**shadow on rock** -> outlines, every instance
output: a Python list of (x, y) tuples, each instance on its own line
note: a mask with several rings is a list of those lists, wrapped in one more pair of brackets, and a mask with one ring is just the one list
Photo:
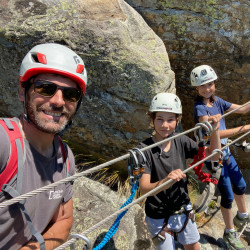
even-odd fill
[(228, 249), (226, 242), (221, 238), (215, 239), (215, 238), (210, 236), (206, 234), (200, 234), (200, 242), (201, 244), (205, 244), (209, 243), (211, 246), (211, 247), (215, 246), (213, 247), (219, 247), (221, 249)]
[[(100, 249), (105, 250), (118, 250), (115, 246), (115, 244), (113, 238), (112, 238)], [(107, 232), (102, 232), (104, 233), (99, 234), (94, 243), (93, 248), (97, 247), (102, 241), (104, 238)]]

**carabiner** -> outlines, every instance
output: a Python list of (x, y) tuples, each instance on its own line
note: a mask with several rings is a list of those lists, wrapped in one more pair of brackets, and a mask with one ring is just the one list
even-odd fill
[[(197, 134), (197, 130), (194, 131), (194, 135), (196, 139), (197, 143), (202, 142), (204, 142), (205, 145), (208, 140), (211, 134), (211, 128), (212, 128), (210, 124), (209, 123), (209, 122), (204, 121), (204, 122), (198, 123), (194, 126), (196, 127), (199, 126), (200, 128), (198, 130), (199, 135)], [(205, 129), (205, 133), (203, 137), (202, 131), (202, 127), (203, 128)], [(205, 122), (207, 123), (210, 125), (206, 125)]]
[[(90, 240), (85, 236), (80, 234), (71, 234), (69, 237), (69, 239), (75, 238), (77, 239), (81, 239), (85, 241), (86, 243), (83, 248), (83, 250), (90, 250), (92, 245)], [(74, 244), (72, 245), (71, 243), (70, 248), (71, 250), (75, 250), (74, 245)]]
[[(145, 169), (146, 162), (146, 158), (145, 156), (140, 149), (136, 148), (129, 150), (130, 156), (128, 160), (128, 165), (129, 183), (132, 185), (134, 185), (138, 180), (141, 176)], [(137, 156), (138, 153), (141, 156), (142, 160), (139, 160)]]
[(142, 158), (142, 162), (140, 162), (138, 163), (140, 168), (140, 174), (144, 173), (146, 164), (147, 161), (145, 156), (143, 152), (138, 148), (134, 148), (134, 149), (138, 154), (139, 152), (139, 154)]
[(209, 129), (210, 130), (209, 134), (211, 135), (211, 134), (213, 130), (213, 128), (210, 122), (207, 121), (203, 121), (203, 122)]
[(135, 179), (135, 173), (138, 172), (139, 168), (138, 167), (138, 160), (136, 155), (133, 150), (128, 150), (130, 154), (130, 157), (128, 159), (128, 169), (129, 181), (130, 185), (133, 185), (134, 184), (136, 180)]
[(216, 171), (221, 168), (223, 163), (224, 155), (222, 151), (223, 150), (217, 149), (215, 149), (211, 152), (214, 153), (216, 152), (220, 153), (220, 157), (218, 161), (212, 161), (211, 159), (212, 170)]

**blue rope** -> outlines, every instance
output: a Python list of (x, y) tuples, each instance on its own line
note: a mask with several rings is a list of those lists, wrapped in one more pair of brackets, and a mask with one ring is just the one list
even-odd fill
[[(117, 231), (121, 220), (124, 215), (125, 215), (128, 210), (128, 209), (118, 215), (115, 221), (106, 234), (101, 243), (94, 248), (92, 249), (95, 250), (99, 250), (103, 248), (113, 236)], [(131, 190), (131, 194), (127, 201), (120, 207), (120, 209), (124, 207), (133, 201), (134, 198), (137, 190), (138, 188), (138, 181), (135, 181), (137, 182), (133, 184)]]

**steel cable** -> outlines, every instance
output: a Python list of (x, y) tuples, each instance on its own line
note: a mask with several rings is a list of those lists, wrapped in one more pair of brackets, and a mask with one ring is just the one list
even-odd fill
[[(52, 183), (48, 185), (29, 192), (1, 203), (0, 204), (0, 209), (13, 204), (24, 200), (28, 198), (51, 189), (65, 183), (70, 182), (80, 177), (85, 176), (103, 168), (111, 165), (118, 162), (129, 158), (130, 154), (128, 153), (124, 155), (92, 168), (83, 172), (75, 174), (75, 175), (67, 177), (59, 181)], [(201, 126), (198, 126), (193, 128), (166, 139), (141, 149), (142, 152), (167, 142), (176, 138), (182, 135), (187, 134), (201, 128)], [(250, 101), (233, 110), (221, 116), (225, 117), (230, 114), (247, 105), (250, 103)]]
[[(174, 181), (170, 179), (147, 193), (141, 196), (126, 206), (115, 212), (101, 221), (96, 224), (82, 233), (80, 234), (85, 235), (86, 235), (107, 223), (109, 220), (113, 219), (119, 214), (133, 206), (149, 196), (153, 195), (153, 194), (169, 184), (173, 183)], [(183, 173), (186, 173), (190, 171), (195, 167), (207, 160), (218, 154), (218, 152), (214, 152), (208, 156), (183, 171)], [(231, 145), (236, 142), (243, 138), (249, 134), (250, 134), (250, 130), (244, 134), (233, 141), (229, 143), (225, 146), (220, 149), (223, 150)], [(60, 250), (65, 248), (65, 247), (69, 246), (74, 243), (77, 239), (72, 238), (72, 239), (66, 242), (57, 248), (56, 249), (56, 250)]]

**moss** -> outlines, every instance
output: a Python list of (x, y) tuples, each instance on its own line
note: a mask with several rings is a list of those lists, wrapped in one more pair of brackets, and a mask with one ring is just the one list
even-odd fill
[(166, 0), (159, 0), (157, 4), (157, 8), (164, 10), (171, 9), (175, 9), (178, 11), (182, 10), (185, 11), (190, 11), (199, 13), (203, 13), (207, 17), (219, 20), (224, 19), (225, 15), (223, 8), (219, 7), (222, 5), (216, 0), (199, 1), (187, 2), (180, 1)]

